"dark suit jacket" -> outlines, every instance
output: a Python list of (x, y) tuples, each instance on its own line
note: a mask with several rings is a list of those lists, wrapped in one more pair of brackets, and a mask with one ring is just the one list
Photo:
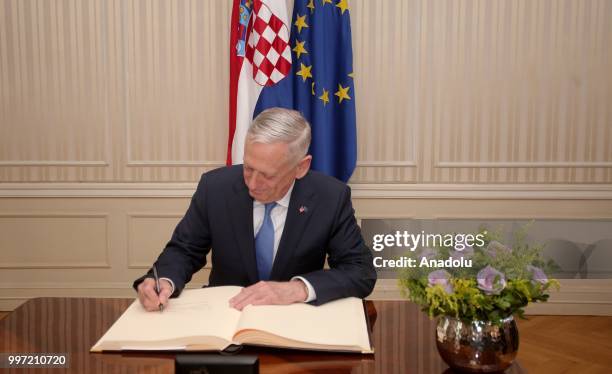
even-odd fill
[[(296, 180), (291, 196), (284, 229), (273, 265), (270, 281), (288, 281), (294, 276), (302, 276), (309, 281), (315, 290), (317, 298), (314, 304), (321, 304), (335, 299), (352, 296), (362, 298), (370, 294), (376, 281), (376, 273), (373, 266), (371, 253), (365, 244), (355, 218), (348, 186), (333, 178), (311, 170), (304, 178)], [(203, 175), (186, 214), (177, 226), (170, 240), (156, 262), (159, 276), (172, 279), (175, 285), (174, 296), (178, 296), (193, 274), (205, 265), (207, 254), (212, 247), (212, 268), (209, 280), (209, 286), (233, 285), (248, 286), (258, 282), (254, 244), (253, 211), (253, 201), (244, 182), (242, 164), (213, 170)], [(150, 276), (150, 272), (133, 283), (135, 288), (145, 277)], [(322, 269), (327, 256), (330, 269)]]

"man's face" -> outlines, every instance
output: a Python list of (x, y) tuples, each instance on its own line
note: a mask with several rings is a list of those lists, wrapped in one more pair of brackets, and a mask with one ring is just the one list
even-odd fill
[(249, 191), (250, 196), (262, 203), (268, 203), (281, 199), (287, 192), (294, 180), (303, 177), (309, 169), (310, 165), (311, 156), (307, 156), (298, 162), (289, 158), (289, 149), (288, 144), (279, 142), (270, 144), (246, 142), (245, 146), (244, 161), (244, 179)]

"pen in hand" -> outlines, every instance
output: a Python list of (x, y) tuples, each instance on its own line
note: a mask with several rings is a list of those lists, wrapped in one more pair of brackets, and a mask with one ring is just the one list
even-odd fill
[[(153, 265), (153, 273), (156, 284), (156, 291), (158, 295), (160, 294), (161, 290), (160, 281), (158, 275), (157, 270), (155, 265)], [(162, 312), (164, 307), (162, 303), (160, 303), (159, 306), (159, 311)]]

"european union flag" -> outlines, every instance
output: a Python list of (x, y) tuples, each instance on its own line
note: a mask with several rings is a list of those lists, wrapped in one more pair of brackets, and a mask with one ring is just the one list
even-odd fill
[(350, 18), (347, 0), (295, 0), (291, 26), (290, 41), (292, 52), (292, 61), (291, 74), (276, 84), (263, 88), (254, 112), (253, 118), (266, 108), (278, 106), (299, 110), (308, 120), (312, 127), (312, 141), (309, 152), (313, 157), (312, 168), (347, 182), (353, 172), (356, 162), (356, 130), (355, 97), (353, 78), (352, 49)]

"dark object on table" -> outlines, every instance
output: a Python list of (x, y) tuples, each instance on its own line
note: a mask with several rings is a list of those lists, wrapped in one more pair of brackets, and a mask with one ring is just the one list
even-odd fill
[(227, 356), (215, 354), (178, 354), (175, 360), (175, 373), (180, 374), (226, 374), (259, 374), (259, 364), (258, 357), (253, 355), (231, 356)]

